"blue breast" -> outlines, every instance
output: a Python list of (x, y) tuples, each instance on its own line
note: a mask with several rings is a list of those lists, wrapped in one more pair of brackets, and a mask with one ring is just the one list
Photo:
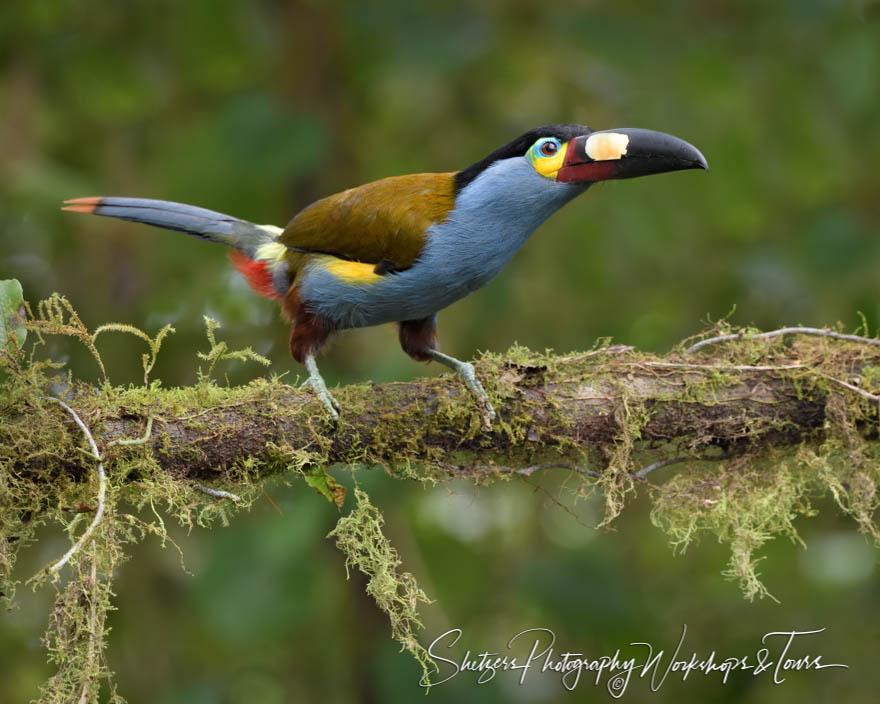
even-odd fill
[(426, 318), (484, 285), (497, 274), (540, 224), (563, 205), (586, 189), (585, 184), (559, 184), (538, 174), (524, 157), (500, 160), (484, 171), (458, 194), (455, 207), (446, 218), (428, 229), (425, 247), (413, 266), (403, 271), (386, 275), (377, 282), (369, 284), (353, 284), (343, 281), (319, 266), (311, 266), (302, 276), (300, 288), (303, 299), (313, 311), (330, 320), (340, 329), (362, 327), (400, 321)]

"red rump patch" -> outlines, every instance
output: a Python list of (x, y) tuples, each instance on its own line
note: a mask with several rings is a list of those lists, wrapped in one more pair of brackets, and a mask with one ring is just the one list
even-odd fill
[(235, 269), (244, 276), (250, 287), (259, 295), (271, 299), (280, 299), (281, 297), (274, 288), (272, 272), (267, 262), (252, 259), (238, 251), (234, 250), (228, 255)]

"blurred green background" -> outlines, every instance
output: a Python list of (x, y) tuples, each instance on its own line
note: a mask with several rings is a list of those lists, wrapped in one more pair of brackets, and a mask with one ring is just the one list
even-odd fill
[[(206, 313), (224, 324), (220, 334), (234, 347), (250, 345), (273, 360), (273, 372), (297, 374), (274, 303), (256, 298), (229, 268), (223, 250), (177, 234), (57, 210), (63, 198), (103, 194), (173, 199), (280, 226), (317, 197), (387, 175), (460, 169), (530, 127), (550, 122), (583, 122), (595, 128), (638, 126), (670, 132), (697, 145), (710, 160), (710, 173), (689, 172), (597, 186), (547, 223), (494, 282), (439, 316), (442, 349), (465, 359), (478, 349), (505, 350), (515, 341), (536, 349), (582, 350), (603, 336), (659, 352), (731, 311), (737, 324), (859, 325), (861, 311), (873, 332), (880, 323), (878, 286), (880, 191), (880, 3), (867, 0), (600, 2), (450, 1), (177, 2), (16, 0), (0, 4), (0, 278), (18, 277), (32, 302), (56, 290), (68, 296), (90, 328), (113, 319), (153, 332), (171, 322), (178, 332), (165, 342), (155, 373), (167, 386), (194, 382)], [(465, 631), (457, 653), (502, 650), (508, 638), (527, 627), (550, 627), (563, 648), (601, 654), (643, 639), (670, 650), (687, 622), (687, 646), (704, 654), (750, 655), (767, 630), (828, 628), (807, 650), (851, 668), (793, 674), (781, 686), (749, 675), (668, 681), (656, 694), (640, 679), (625, 693), (627, 701), (876, 702), (879, 589), (875, 551), (829, 503), (801, 527), (809, 549), (778, 540), (761, 552), (763, 579), (780, 603), (742, 601), (737, 585), (722, 579), (726, 550), (709, 539), (675, 558), (648, 518), (648, 501), (636, 502), (610, 532), (595, 532), (601, 508), (586, 501), (565, 512), (557, 477), (477, 490), (464, 484), (428, 490), (389, 479), (377, 470), (362, 476), (405, 563), (436, 602), (425, 608), (425, 644), (451, 627)], [(181, 571), (176, 553), (148, 540), (119, 572), (109, 655), (121, 691), (132, 702), (410, 702), (419, 700), (418, 667), (390, 641), (387, 623), (363, 594), (361, 579), (344, 582), (343, 558), (325, 538), (339, 514), (303, 485), (267, 487), (283, 517), (265, 501), (226, 529), (177, 535), (190, 574)], [(20, 592), (20, 610), (4, 615), (0, 633), (0, 702), (26, 702), (50, 671), (39, 642), (52, 594)], [(406, 379), (432, 372), (399, 352), (393, 328), (344, 333), (323, 358), (327, 382)], [(546, 702), (609, 698), (586, 682), (569, 694), (552, 675), (530, 677), (522, 687), (509, 675), (484, 685), (463, 674), (430, 692), (431, 702)], [(140, 342), (107, 335), (100, 345), (114, 383), (140, 380)], [(64, 550), (63, 536), (49, 530), (21, 559), (23, 579)], [(77, 377), (93, 381), (98, 375), (87, 353), (64, 340), (51, 340), (47, 353), (67, 361)], [(245, 382), (261, 370), (232, 365), (229, 382)]]

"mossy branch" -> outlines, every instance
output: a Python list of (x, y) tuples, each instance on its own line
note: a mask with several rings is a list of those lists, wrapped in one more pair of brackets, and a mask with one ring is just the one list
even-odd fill
[[(676, 355), (660, 358), (631, 351), (565, 357), (534, 354), (520, 348), (502, 356), (486, 355), (476, 366), (501, 411), (492, 431), (483, 431), (469, 393), (450, 375), (400, 383), (355, 385), (335, 390), (344, 408), (339, 424), (332, 423), (313, 394), (274, 380), (260, 379), (241, 387), (223, 388), (208, 382), (193, 387), (169, 389), (75, 386), (70, 405), (91, 418), (97, 445), (110, 448), (123, 464), (130, 438), (142, 436), (152, 417), (152, 432), (129, 455), (140, 453), (164, 472), (180, 480), (229, 479), (243, 462), (251, 462), (259, 475), (277, 473), (276, 459), (295, 452), (301, 465), (381, 464), (399, 476), (440, 480), (452, 475), (484, 474), (488, 466), (532, 466), (540, 457), (573, 451), (600, 473), (622, 446), (628, 451), (614, 463), (633, 470), (629, 457), (634, 450), (668, 449), (673, 444), (678, 454), (697, 459), (712, 453), (730, 457), (826, 438), (828, 402), (841, 396), (867, 421), (876, 420), (878, 402), (860, 378), (880, 366), (880, 353), (801, 340), (795, 347), (774, 351), (772, 363), (735, 364), (715, 359), (691, 363)], [(60, 413), (44, 417), (45, 428), (8, 415), (5, 433), (13, 445), (22, 441), (15, 429), (30, 437), (47, 433), (62, 440), (64, 447), (75, 445), (76, 429)], [(52, 457), (22, 457), (15, 470), (36, 472), (35, 476), (82, 475), (85, 466), (80, 456), (54, 453)], [(822, 362), (780, 360), (780, 352), (799, 359), (822, 357)]]
[[(434, 482), (467, 475), (479, 482), (561, 465), (576, 469), (585, 490), (602, 489), (606, 499), (606, 522), (613, 520), (637, 485), (648, 485), (655, 498), (655, 519), (678, 544), (685, 544), (701, 531), (710, 530), (733, 544), (735, 560), (731, 572), (745, 581), (748, 594), (761, 593), (750, 556), (771, 534), (789, 531), (801, 497), (814, 492), (806, 483), (818, 480), (858, 522), (862, 529), (878, 535), (872, 519), (878, 496), (878, 392), (880, 388), (880, 347), (869, 341), (798, 335), (761, 340), (742, 335), (716, 346), (711, 356), (686, 354), (683, 346), (662, 358), (623, 347), (605, 347), (580, 355), (558, 356), (514, 348), (504, 355), (485, 355), (476, 368), (500, 414), (492, 430), (485, 432), (470, 396), (456, 378), (448, 375), (402, 383), (354, 385), (335, 392), (345, 410), (338, 424), (332, 424), (314, 395), (274, 380), (259, 379), (242, 387), (222, 388), (205, 378), (194, 387), (173, 389), (74, 386), (69, 402), (88, 422), (114, 477), (127, 477), (128, 492), (151, 494), (142, 477), (161, 477), (190, 501), (197, 484), (212, 482), (236, 489), (278, 472), (303, 473), (313, 486), (331, 464), (384, 466), (392, 476)], [(30, 398), (24, 407), (6, 409), (2, 442), (16, 454), (5, 459), (12, 471), (52, 494), (49, 484), (88, 477), (90, 462), (76, 450), (81, 437), (70, 419)], [(779, 502), (777, 478), (794, 467), (800, 484), (789, 501)], [(745, 517), (760, 493), (774, 496), (775, 514)], [(672, 480), (655, 483), (655, 469), (675, 464)], [(345, 495), (321, 481), (326, 496), (341, 503)]]

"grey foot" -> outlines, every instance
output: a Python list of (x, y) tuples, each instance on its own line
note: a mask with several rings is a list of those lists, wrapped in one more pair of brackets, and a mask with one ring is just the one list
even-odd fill
[(319, 372), (313, 356), (307, 356), (304, 364), (309, 372), (309, 377), (301, 386), (302, 389), (308, 385), (319, 398), (327, 409), (334, 421), (338, 420), (341, 409), (340, 405), (328, 390), (322, 376)]
[(475, 397), (481, 409), (485, 428), (489, 428), (496, 417), (495, 411), (480, 381), (476, 378), (474, 366), (468, 362), (464, 362), (433, 349), (430, 354), (434, 360), (454, 370)]

